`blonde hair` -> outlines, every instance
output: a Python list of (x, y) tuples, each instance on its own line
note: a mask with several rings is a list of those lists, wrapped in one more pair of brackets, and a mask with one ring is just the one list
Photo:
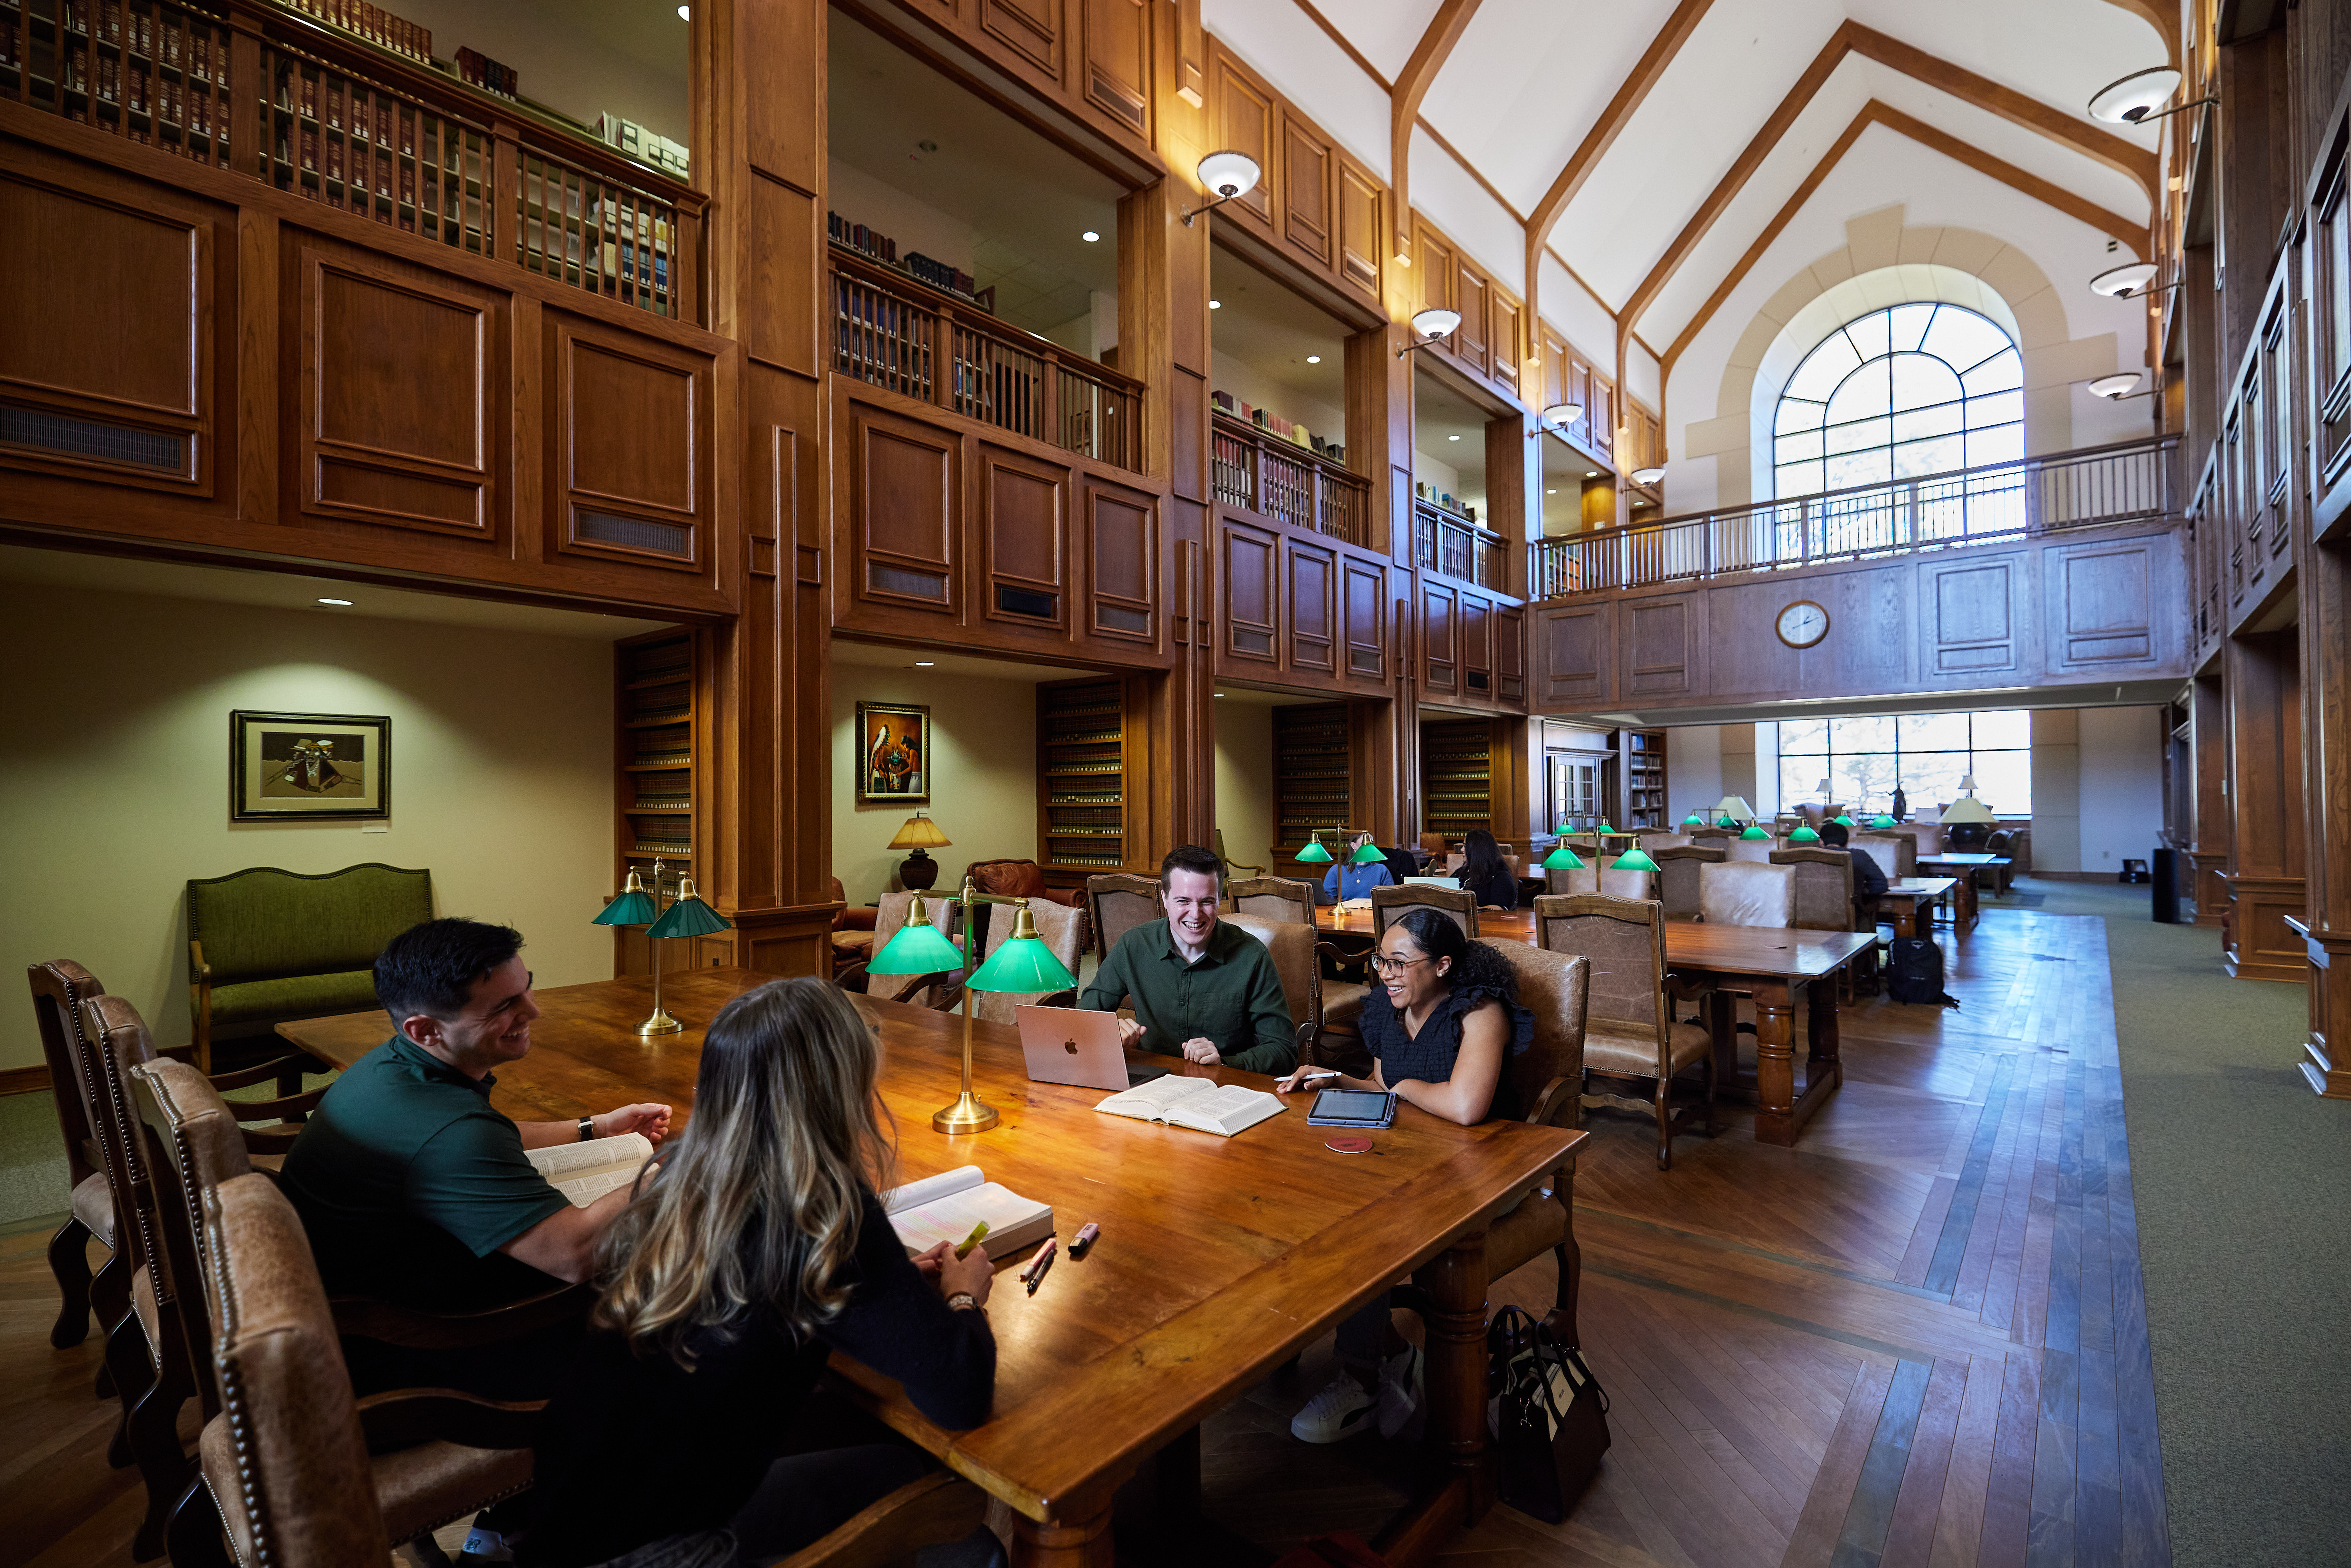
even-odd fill
[(856, 1249), (866, 1194), (884, 1181), (891, 1154), (875, 1088), (880, 1055), (877, 1038), (841, 991), (820, 978), (799, 977), (773, 981), (730, 1001), (709, 1028), (703, 1045), (694, 1113), (686, 1131), (663, 1153), (660, 1170), (601, 1238), (597, 1258), (603, 1291), (592, 1321), (624, 1334), (635, 1349), (657, 1343), (683, 1362), (691, 1360), (685, 1340), (696, 1330), (729, 1331), (763, 1307), (804, 1335), (838, 1314), (848, 1299), (847, 1271)]

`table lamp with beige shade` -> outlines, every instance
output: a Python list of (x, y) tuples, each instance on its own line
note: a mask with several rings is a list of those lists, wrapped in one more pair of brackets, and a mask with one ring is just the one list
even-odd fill
[(886, 848), (893, 850), (904, 850), (912, 852), (896, 870), (902, 888), (912, 891), (928, 890), (936, 883), (939, 866), (925, 852), (930, 849), (948, 846), (953, 842), (935, 822), (918, 810), (904, 822)]

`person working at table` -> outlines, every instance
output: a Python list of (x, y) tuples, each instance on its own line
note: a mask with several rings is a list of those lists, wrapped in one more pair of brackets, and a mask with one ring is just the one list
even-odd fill
[[(636, 1131), (657, 1145), (667, 1132), (670, 1106), (639, 1103), (576, 1120), (517, 1124), (489, 1103), (497, 1069), (527, 1055), (538, 1010), (514, 928), (446, 917), (414, 925), (389, 942), (373, 967), (374, 990), (392, 1019), (395, 1033), (336, 1079), (294, 1142), (278, 1180), (302, 1219), (328, 1294), (371, 1295), (427, 1311), (482, 1312), (589, 1278), (592, 1245), (628, 1202), (624, 1188), (578, 1209), (527, 1158), (526, 1149)], [(450, 1386), (497, 1398), (542, 1398), (577, 1342), (576, 1322), (514, 1340), (455, 1350), (423, 1350), (346, 1338), (345, 1358), (360, 1394), (402, 1386)]]
[(1125, 1045), (1199, 1063), (1276, 1075), (1295, 1066), (1294, 1026), (1272, 956), (1256, 937), (1218, 919), (1222, 863), (1207, 849), (1185, 844), (1167, 852), (1158, 880), (1165, 919), (1138, 925), (1119, 938), (1080, 998), (1080, 1008), (1113, 1012), (1131, 998), (1135, 1018), (1120, 1022)]
[[(790, 1556), (934, 1466), (924, 1453), (814, 1389), (833, 1349), (902, 1384), (914, 1408), (940, 1428), (968, 1430), (990, 1414), (998, 1355), (987, 1309), (994, 1270), (983, 1248), (959, 1258), (947, 1242), (909, 1258), (875, 1192), (893, 1159), (877, 1092), (882, 1044), (844, 993), (822, 979), (776, 979), (727, 1003), (710, 1025), (700, 1051), (694, 1119), (598, 1245), (601, 1296), (577, 1358), (547, 1409), (536, 1451), (528, 1524), (515, 1552), (519, 1568), (629, 1563), (633, 1568), (726, 1568)], [(961, 1542), (921, 1552), (924, 1568), (1003, 1563), (1001, 1550), (984, 1526)]]
[[(1365, 998), (1359, 1026), (1374, 1068), (1366, 1079), (1301, 1068), (1276, 1085), (1281, 1093), (1334, 1088), (1394, 1093), (1424, 1112), (1470, 1126), (1492, 1114), (1520, 1115), (1503, 1078), (1504, 1064), (1533, 1043), (1534, 1015), (1519, 1004), (1512, 970), (1493, 950), (1471, 939), (1442, 911), (1424, 906), (1407, 910), (1389, 924), (1370, 963), (1376, 982)], [(1292, 1435), (1311, 1444), (1338, 1441), (1375, 1422), (1383, 1437), (1394, 1437), (1418, 1406), (1421, 1353), (1405, 1343), (1393, 1326), (1386, 1291), (1340, 1324), (1337, 1346), (1343, 1371), (1292, 1418)]]
[(1849, 830), (1843, 824), (1832, 821), (1823, 825), (1819, 831), (1823, 847), (1838, 850), (1849, 856), (1854, 865), (1854, 895), (1865, 913), (1875, 912), (1879, 896), (1886, 892), (1888, 883), (1883, 870), (1874, 857), (1865, 851), (1851, 848)]
[(1456, 877), (1461, 887), (1473, 893), (1478, 905), (1512, 910), (1518, 905), (1518, 876), (1503, 857), (1494, 835), (1485, 829), (1472, 829), (1464, 839), (1464, 861)]
[(1326, 872), (1322, 885), (1324, 893), (1340, 901), (1367, 899), (1373, 888), (1393, 884), (1395, 880), (1390, 867), (1384, 861), (1355, 865), (1349, 857), (1374, 841), (1371, 833), (1359, 834), (1348, 846), (1344, 855)]

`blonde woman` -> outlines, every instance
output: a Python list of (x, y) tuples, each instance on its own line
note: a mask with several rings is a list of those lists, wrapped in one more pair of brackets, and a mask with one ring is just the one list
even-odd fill
[[(997, 1353), (985, 1309), (993, 1273), (982, 1249), (959, 1261), (946, 1246), (910, 1260), (877, 1201), (889, 1157), (876, 1091), (880, 1042), (841, 990), (815, 978), (779, 979), (736, 998), (705, 1034), (692, 1122), (599, 1245), (601, 1299), (576, 1361), (550, 1406), (538, 1458), (531, 1524), (515, 1553), (525, 1568), (611, 1563), (633, 1568), (708, 1568), (772, 1561), (808, 1544), (930, 1466), (920, 1450), (851, 1432), (853, 1414), (809, 1400), (831, 1347), (901, 1381), (918, 1409), (943, 1427), (970, 1428), (988, 1415)], [(967, 1542), (925, 1552), (925, 1565), (1001, 1561), (994, 1540), (984, 1529)]]

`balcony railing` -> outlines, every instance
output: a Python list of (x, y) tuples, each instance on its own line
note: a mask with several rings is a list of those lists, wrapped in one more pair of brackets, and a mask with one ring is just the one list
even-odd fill
[(0, 0), (0, 98), (214, 167), (256, 176), (277, 189), (475, 255), (508, 262), (610, 299), (672, 318), (695, 318), (695, 240), (704, 200), (685, 185), (528, 105), (492, 95), (410, 57), (258, 0)]
[(1369, 481), (1329, 459), (1219, 411), (1212, 421), (1212, 484), (1217, 500), (1360, 546), (1368, 544)]
[(1416, 499), (1414, 511), (1416, 562), (1423, 570), (1433, 570), (1498, 591), (1508, 591), (1508, 542), (1499, 535), (1425, 500)]
[(1008, 431), (1134, 472), (1143, 472), (1142, 383), (987, 315), (984, 310), (881, 264), (835, 246), (832, 256), (836, 371)]
[(2172, 468), (2176, 437), (2166, 436), (1869, 486), (1792, 497), (1539, 541), (1531, 547), (1531, 597), (1546, 598), (1740, 572), (1792, 569), (1833, 560), (1882, 556), (2174, 515), (2178, 510)]

